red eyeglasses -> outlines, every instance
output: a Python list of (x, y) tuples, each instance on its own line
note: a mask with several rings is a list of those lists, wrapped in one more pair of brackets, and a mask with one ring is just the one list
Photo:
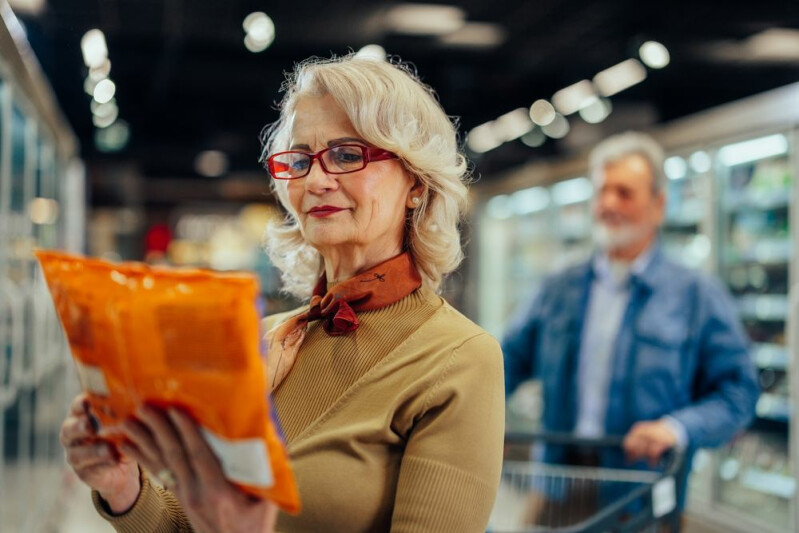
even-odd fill
[(371, 162), (393, 159), (398, 159), (397, 155), (386, 150), (354, 144), (341, 144), (313, 153), (298, 151), (286, 151), (273, 154), (266, 159), (266, 165), (269, 172), (274, 179), (283, 180), (290, 180), (304, 177), (309, 174), (314, 160), (318, 159), (320, 164), (325, 172), (331, 174), (345, 174), (362, 170)]

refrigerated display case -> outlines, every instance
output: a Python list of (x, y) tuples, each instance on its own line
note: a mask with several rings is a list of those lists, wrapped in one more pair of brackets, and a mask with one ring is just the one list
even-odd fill
[(712, 269), (712, 242), (710, 236), (712, 210), (710, 201), (712, 190), (709, 156), (703, 151), (699, 150), (692, 153), (672, 153), (665, 161), (664, 170), (668, 180), (666, 191), (667, 202), (664, 222), (661, 229), (661, 242), (664, 252), (672, 259), (688, 267), (706, 270)]
[(756, 365), (762, 393), (756, 408), (756, 419), (747, 433), (718, 453), (716, 488), (718, 502), (774, 527), (787, 529), (791, 526), (796, 487), (789, 445), (789, 428), (791, 417), (791, 401), (788, 370), (791, 357), (786, 335), (789, 312), (789, 282), (792, 251), (790, 218), (793, 176), (789, 146), (792, 133), (782, 132), (722, 145), (716, 153), (716, 170), (720, 194), (719, 209), (718, 273), (736, 299), (742, 320), (752, 343), (751, 354)]
[(538, 186), (523, 188), (512, 193), (494, 195), (479, 209), (480, 273), (479, 287), (481, 304), (476, 315), (485, 329), (500, 338), (512, 317), (522, 312), (534, 296), (540, 284), (547, 274), (590, 255), (590, 233), (591, 229), (590, 200), (593, 190), (589, 179), (582, 177), (570, 177), (551, 186)]
[[(63, 457), (57, 437), (59, 425), (77, 388), (73, 375), (68, 371), (69, 353), (50, 297), (33, 255), (34, 246), (63, 247), (68, 234), (82, 231), (84, 204), (64, 197), (61, 185), (66, 182), (83, 189), (84, 176), (66, 170), (76, 160), (76, 140), (63, 118), (18, 24), (8, 8), (0, 11), (0, 444), (0, 531), (38, 531), (44, 529), (56, 507), (65, 472)], [(72, 214), (72, 223), (67, 223), (65, 213)]]

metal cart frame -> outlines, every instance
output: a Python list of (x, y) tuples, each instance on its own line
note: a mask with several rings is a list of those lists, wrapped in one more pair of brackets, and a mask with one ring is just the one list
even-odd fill
[[(574, 466), (542, 463), (533, 461), (506, 461), (503, 465), (503, 480), (507, 482), (515, 476), (534, 475), (540, 479), (555, 478), (585, 479), (593, 483), (626, 482), (634, 486), (600, 507), (587, 518), (561, 527), (539, 526), (526, 525), (521, 528), (508, 529), (504, 526), (488, 529), (492, 533), (515, 533), (551, 531), (562, 533), (629, 533), (645, 531), (669, 531), (675, 533), (680, 531), (682, 514), (678, 504), (682, 497), (683, 488), (679, 482), (684, 472), (685, 464), (683, 453), (673, 450), (665, 454), (657, 471), (650, 471), (619, 468), (615, 469), (589, 466)], [(528, 433), (508, 433), (505, 438), (506, 448), (510, 445), (529, 445), (540, 444), (570, 446), (593, 450), (621, 448), (623, 437), (613, 436), (592, 439), (561, 433), (532, 432)]]

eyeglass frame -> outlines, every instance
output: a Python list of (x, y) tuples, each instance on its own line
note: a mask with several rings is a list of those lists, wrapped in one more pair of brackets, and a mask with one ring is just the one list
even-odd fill
[[(390, 151), (379, 148), (350, 143), (344, 143), (331, 146), (317, 152), (308, 152), (297, 150), (290, 150), (275, 153), (265, 158), (266, 168), (272, 178), (278, 180), (289, 181), (306, 177), (310, 172), (313, 166), (314, 160), (319, 160), (319, 163), (324, 172), (329, 174), (340, 175), (357, 172), (366, 168), (369, 163), (386, 160), (399, 159), (398, 155)], [(363, 166), (357, 169), (344, 171), (332, 171), (328, 169), (322, 157), (326, 152), (343, 147), (360, 148), (363, 156)], [(302, 176), (286, 177), (276, 177), (276, 172), (274, 169), (274, 158), (291, 153), (295, 153), (305, 155), (310, 158), (310, 162), (306, 172)]]

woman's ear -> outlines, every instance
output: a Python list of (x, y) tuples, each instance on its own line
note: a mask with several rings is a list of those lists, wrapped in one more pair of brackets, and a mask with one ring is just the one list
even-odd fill
[(409, 209), (414, 209), (420, 205), (427, 194), (427, 188), (424, 184), (417, 180), (414, 185), (410, 190), (406, 202), (406, 207)]

